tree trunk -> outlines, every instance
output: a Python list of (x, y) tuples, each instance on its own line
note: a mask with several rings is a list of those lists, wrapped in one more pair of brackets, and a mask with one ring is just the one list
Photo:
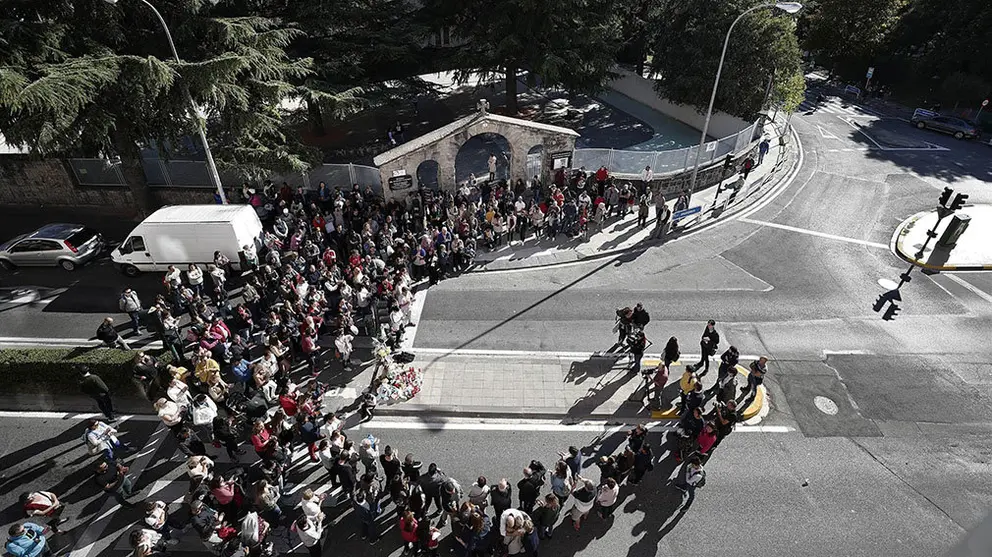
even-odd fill
[(319, 102), (312, 99), (307, 100), (308, 121), (311, 131), (315, 136), (320, 137), (326, 135), (321, 108)]
[(138, 211), (145, 217), (157, 207), (153, 193), (149, 186), (142, 165), (140, 154), (134, 141), (129, 138), (126, 133), (119, 128), (113, 133), (114, 147), (121, 160), (118, 169), (121, 177), (131, 193)]
[(517, 67), (514, 65), (508, 65), (506, 68), (505, 97), (506, 105), (506, 115), (510, 116), (514, 116), (518, 113), (517, 98)]

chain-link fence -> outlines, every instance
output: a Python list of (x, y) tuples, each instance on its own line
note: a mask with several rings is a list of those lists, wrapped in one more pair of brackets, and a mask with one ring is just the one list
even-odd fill
[[(300, 185), (315, 191), (321, 181), (332, 187), (350, 188), (354, 183), (364, 188), (368, 185), (381, 194), (382, 188), (379, 170), (373, 167), (351, 164), (324, 164), (306, 173), (273, 174), (268, 178), (278, 185), (285, 181), (294, 187)], [(141, 160), (148, 186), (161, 187), (213, 188), (205, 161), (165, 160), (155, 157), (146, 157)], [(101, 186), (118, 187), (126, 185), (116, 165), (106, 159), (68, 159), (68, 164), (79, 184), (86, 186)], [(236, 173), (220, 172), (221, 182), (227, 187), (239, 187), (244, 180)]]
[[(574, 149), (572, 164), (573, 168), (585, 167), (589, 172), (604, 166), (614, 175), (640, 175), (647, 166), (651, 167), (655, 175), (692, 169), (696, 162), (695, 156), (698, 146), (694, 146), (675, 150), (654, 151), (619, 150), (611, 149)], [(706, 143), (699, 157), (699, 164), (708, 164), (729, 154), (737, 153), (743, 150), (755, 139), (760, 136), (760, 129), (756, 123), (733, 135)]]

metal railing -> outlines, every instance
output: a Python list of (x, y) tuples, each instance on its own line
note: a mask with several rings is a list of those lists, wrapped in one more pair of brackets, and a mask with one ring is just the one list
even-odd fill
[[(612, 175), (626, 175), (637, 176), (641, 174), (646, 166), (650, 166), (655, 175), (684, 171), (692, 168), (695, 163), (695, 156), (698, 146), (662, 151), (648, 151), (605, 149), (575, 149), (573, 153), (572, 168), (584, 167), (591, 172), (605, 165)], [(722, 158), (728, 154), (740, 152), (749, 146), (760, 134), (761, 129), (757, 122), (735, 134), (706, 143), (699, 160), (699, 165), (706, 165)]]
[[(300, 185), (315, 191), (321, 181), (332, 187), (338, 186), (350, 188), (354, 183), (363, 187), (369, 185), (378, 193), (382, 192), (380, 173), (377, 168), (352, 164), (324, 164), (305, 173), (275, 174), (268, 177), (278, 185), (284, 181), (295, 187)], [(148, 157), (141, 160), (146, 179), (150, 187), (178, 187), (212, 189), (205, 161), (169, 160)], [(79, 184), (85, 186), (122, 187), (126, 185), (119, 169), (107, 159), (68, 159), (67, 163)], [(237, 174), (221, 172), (220, 177), (225, 187), (239, 187), (244, 181)]]

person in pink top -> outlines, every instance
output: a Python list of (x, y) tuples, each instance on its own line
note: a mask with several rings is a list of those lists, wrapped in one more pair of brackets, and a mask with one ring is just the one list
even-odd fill
[(700, 454), (708, 456), (709, 452), (715, 443), (717, 438), (716, 431), (712, 424), (707, 423), (699, 435), (697, 439)]

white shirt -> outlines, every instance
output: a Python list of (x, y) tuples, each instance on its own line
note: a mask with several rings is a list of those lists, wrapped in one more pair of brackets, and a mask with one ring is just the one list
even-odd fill
[(310, 500), (302, 499), (300, 506), (303, 514), (309, 518), (316, 518), (321, 512), (321, 501), (318, 496), (314, 496)]
[(609, 507), (616, 503), (619, 493), (619, 484), (611, 489), (604, 483), (600, 488), (596, 500), (602, 507)]
[(112, 428), (108, 425), (102, 422), (98, 422), (96, 428), (91, 430), (86, 430), (85, 439), (88, 445), (102, 451), (102, 450), (111, 449), (113, 445), (117, 444), (116, 430)]
[(202, 284), (203, 280), (203, 272), (198, 267), (194, 267), (194, 269), (187, 271), (188, 280), (191, 285), (197, 285)]
[(642, 173), (641, 177), (642, 181), (648, 182), (652, 181), (653, 177), (653, 171), (650, 169), (645, 169)]
[(323, 531), (320, 525), (316, 524), (312, 521), (309, 521), (306, 527), (302, 529), (294, 525), (295, 528), (303, 544), (307, 547), (311, 547), (320, 541)]

